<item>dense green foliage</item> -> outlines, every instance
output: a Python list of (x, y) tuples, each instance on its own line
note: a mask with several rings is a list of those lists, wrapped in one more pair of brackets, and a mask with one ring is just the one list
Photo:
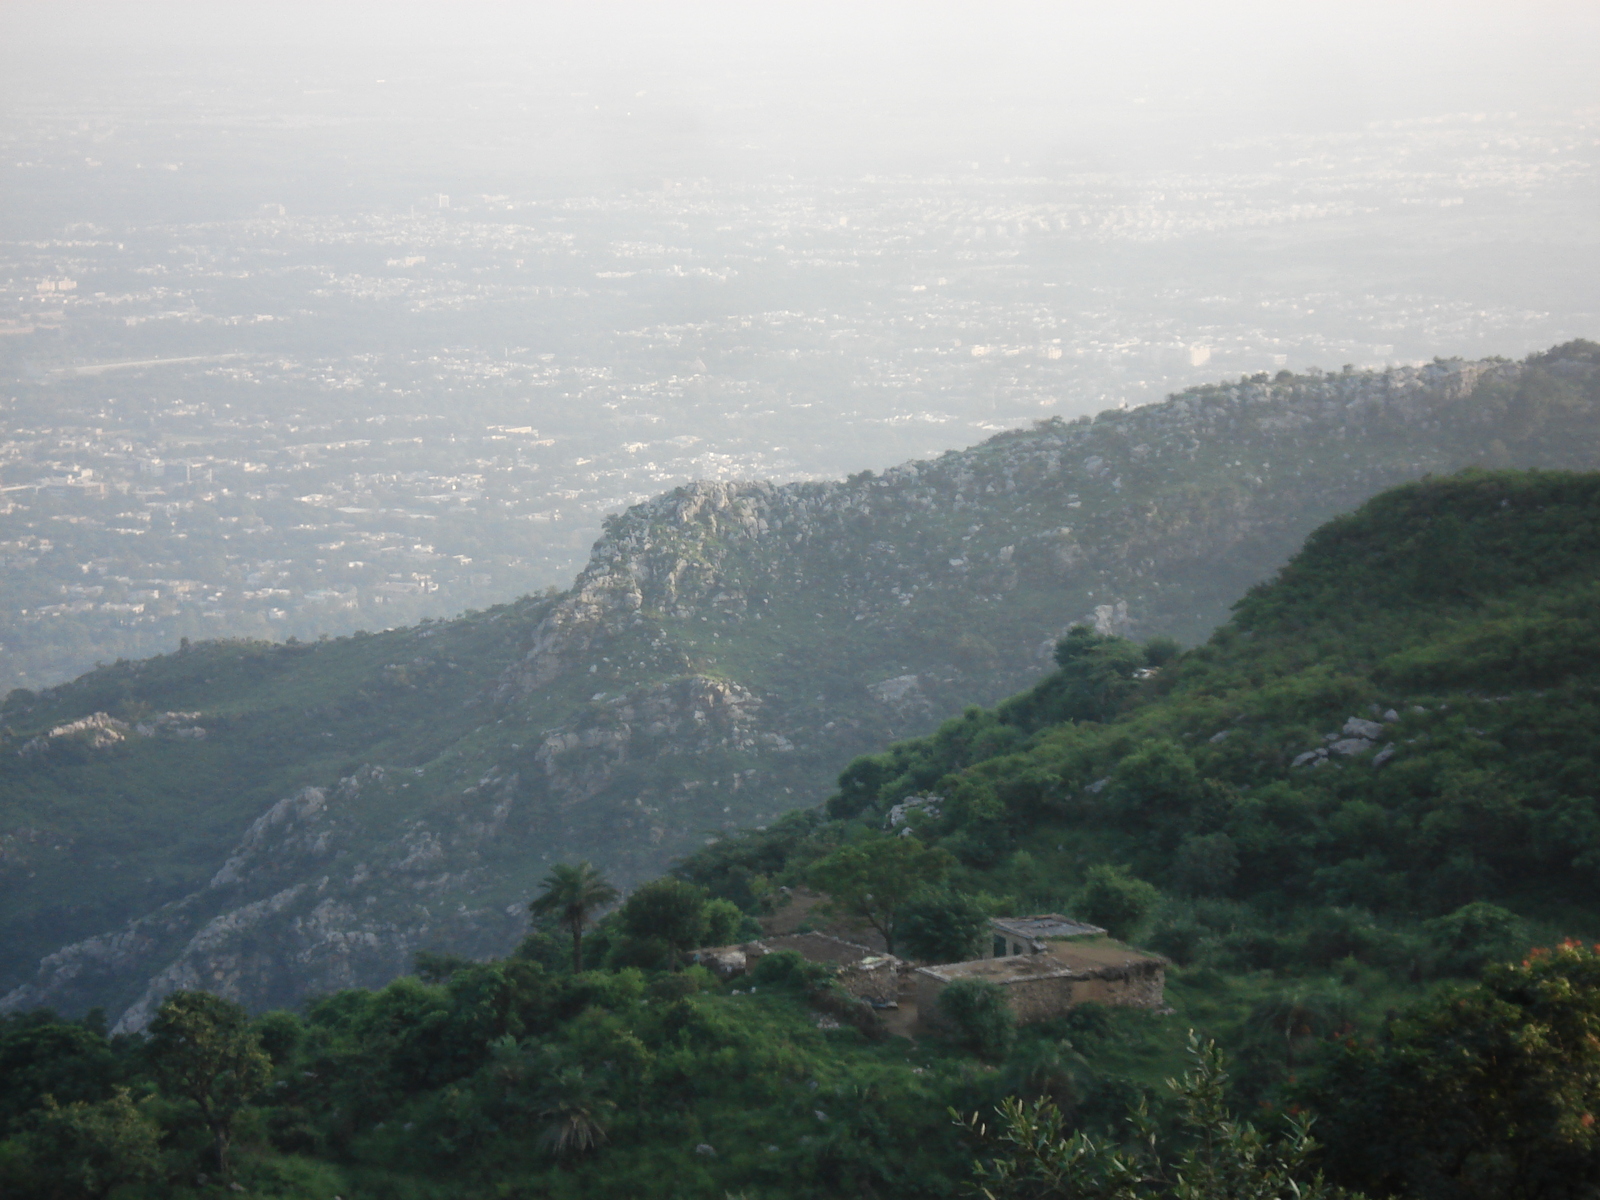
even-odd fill
[(618, 923), (625, 934), (635, 942), (634, 952), (643, 951), (647, 961), (671, 969), (685, 950), (707, 942), (707, 895), (704, 889), (676, 878), (664, 877), (642, 885), (630, 895), (620, 911)]
[[(253, 1193), (311, 1198), (417, 1196), (919, 1197), (958, 1194), (976, 1172), (998, 1195), (1147, 1195), (1318, 1194), (1317, 1169), (1337, 1183), (1427, 1200), (1591, 1197), (1600, 1169), (1594, 1123), (1600, 1104), (1600, 955), (1560, 938), (1600, 930), (1600, 659), (1590, 652), (1600, 591), (1600, 476), (1478, 472), (1399, 488), (1319, 532), (1276, 581), (1245, 596), (1231, 625), (1187, 653), (1079, 631), (1062, 640), (1056, 671), (1028, 693), (851, 764), (828, 805), (715, 841), (593, 924), (574, 973), (563, 902), (513, 957), (482, 963), (436, 954), (381, 991), (348, 990), (250, 1022), (223, 1002), (177, 993), (146, 1037), (107, 1038), (101, 1022), (14, 1015), (0, 1024), (0, 1181), (36, 1195), (168, 1195), (222, 1188), (208, 1094), (231, 1106), (237, 1176)], [(894, 1038), (821, 967), (782, 952), (726, 983), (680, 961), (682, 948), (727, 940), (794, 886), (811, 883), (908, 952), (970, 948), (986, 912), (1073, 911), (1169, 955), (1168, 1014), (1082, 1006), (1062, 1020), (1014, 1028), (991, 986), (946, 988), (949, 1037)], [(1226, 1082), (1213, 1052), (1173, 1094), (1161, 1082), (1181, 1070), (1190, 1028), (1226, 1048), (1234, 1067)], [(951, 1128), (949, 1109), (1012, 1132), (1011, 1148)], [(81, 1145), (94, 1177), (52, 1175), (64, 1145)], [(168, 1033), (186, 1019), (211, 1032), (179, 1053)], [(1300, 1113), (1281, 1142), (1230, 1115), (1258, 1111), (1260, 1130)]]
[[(959, 1054), (863, 1036), (826, 1013), (850, 999), (829, 994), (825, 975), (782, 953), (737, 987), (720, 986), (696, 967), (674, 975), (621, 969), (571, 975), (518, 959), (462, 967), (438, 985), (405, 978), (378, 992), (348, 992), (327, 997), (301, 1018), (279, 1013), (255, 1022), (256, 1043), (277, 1038), (271, 1081), (241, 1131), (236, 1174), (252, 1194), (296, 1196), (472, 1196), (514, 1180), (518, 1195), (721, 1196), (744, 1188), (751, 1195), (925, 1194), (949, 1191), (965, 1171), (964, 1147), (944, 1129), (947, 1106), (994, 1103), (999, 1085), (975, 1073)], [(157, 1191), (142, 1192), (130, 1181), (119, 1195), (189, 1195), (222, 1187), (208, 1165), (210, 1132), (186, 1090), (161, 1068), (157, 1042), (88, 1035), (109, 1065), (95, 1083), (95, 1105), (128, 1105), (115, 1088), (130, 1084), (163, 1133), (159, 1171), (149, 1169), (143, 1142), (128, 1147), (120, 1167), (128, 1181), (158, 1175)], [(39, 1194), (56, 1111), (49, 1100), (0, 1128), (0, 1184), (10, 1194)], [(12, 1021), (0, 1031), (0, 1049), (29, 1034), (82, 1029), (40, 1016)], [(167, 1005), (183, 1007), (195, 994), (178, 992)], [(908, 1157), (903, 1148), (920, 1137), (924, 1152)]]
[(913, 960), (934, 963), (948, 963), (968, 960), (980, 954), (991, 935), (989, 924), (989, 906), (982, 897), (947, 888), (922, 888), (901, 907), (897, 933), (901, 951)]
[(150, 1028), (148, 1052), (155, 1074), (165, 1091), (191, 1104), (213, 1140), (214, 1165), (225, 1177), (231, 1174), (229, 1150), (238, 1114), (270, 1082), (271, 1064), (258, 1035), (249, 1029), (247, 1014), (237, 1005), (205, 992), (178, 992), (167, 999)]
[[(1600, 466), (1600, 365), (1594, 345), (1577, 341), (1521, 361), (1447, 362), (1375, 372), (1280, 372), (1190, 389), (1161, 403), (1003, 432), (972, 448), (836, 482), (692, 484), (609, 517), (575, 586), (451, 620), (309, 643), (201, 642), (145, 662), (112, 662), (66, 685), (8, 695), (0, 709), (0, 990), (74, 1015), (104, 1005), (115, 1028), (148, 1020), (152, 978), (224, 979), (254, 1009), (289, 1005), (354, 980), (377, 987), (407, 969), (415, 950), (485, 957), (514, 947), (525, 905), (555, 862), (586, 857), (627, 888), (659, 875), (674, 859), (739, 826), (768, 825), (825, 793), (845, 763), (978, 703), (991, 704), (1036, 680), (1056, 639), (1075, 622), (1197, 639), (1209, 635), (1241, 592), (1279, 567), (1313, 528), (1391, 485), (1470, 464)], [(959, 765), (911, 752), (933, 782), (1069, 721), (1105, 724), (1196, 665), (1161, 638), (1139, 644), (1069, 636), (1052, 680), (957, 732)], [(1525, 679), (1581, 631), (1582, 615), (1515, 613), (1490, 628), (1395, 659), (1375, 685), (1397, 691), (1456, 688), (1463, 670)], [(1002, 868), (1017, 845), (1014, 799), (976, 787), (951, 797), (941, 842), (973, 870)], [(1183, 857), (1183, 884), (1132, 861), (1132, 874), (1203, 902), (1250, 876), (1257, 850), (1199, 830)], [(870, 756), (842, 783), (835, 815), (876, 817), (879, 793), (904, 771), (901, 752)], [(1425, 547), (1397, 550), (1390, 588), (1423, 571), (1436, 593), (1467, 566), (1442, 526)], [(1522, 647), (1508, 664), (1484, 660), (1514, 625)], [(1036, 795), (1050, 799), (1052, 767), (1041, 759)]]
[(1223, 1056), (1214, 1043), (1202, 1043), (1191, 1034), (1189, 1049), (1194, 1068), (1166, 1085), (1180, 1103), (1181, 1123), (1191, 1142), (1174, 1161), (1166, 1161), (1160, 1146), (1162, 1139), (1145, 1104), (1138, 1105), (1130, 1115), (1127, 1143), (1120, 1145), (1079, 1131), (1068, 1135), (1060, 1108), (1047, 1097), (1028, 1103), (1011, 1096), (997, 1108), (994, 1130), (976, 1113), (962, 1122), (993, 1153), (977, 1163), (976, 1175), (985, 1200), (1312, 1200), (1361, 1199), (1332, 1185), (1308, 1164), (1319, 1147), (1310, 1134), (1311, 1119), (1299, 1114), (1288, 1117), (1285, 1135), (1274, 1141), (1228, 1111)]
[(916, 812), (918, 835), (960, 859), (962, 882), (1034, 907), (1085, 906), (1131, 931), (1159, 899), (1160, 910), (1149, 936), (1178, 961), (1244, 969), (1355, 960), (1425, 973), (1469, 969), (1479, 941), (1500, 951), (1516, 940), (1507, 908), (1538, 924), (1587, 926), (1600, 897), (1600, 712), (1594, 614), (1600, 595), (1600, 476), (1473, 473), (1398, 489), (1319, 531), (1279, 579), (1244, 598), (1235, 619), (1208, 643), (1154, 670), (1136, 645), (1079, 630), (1061, 644), (1062, 668), (1029, 692), (850, 765), (828, 810), (706, 849), (678, 870), (737, 900), (881, 826), (888, 808), (912, 796), (938, 795), (941, 805)]
[[(1288, 1103), (1289, 1080), (1355, 1029), (1377, 1028), (1383, 1013), (1545, 940), (1600, 931), (1600, 658), (1594, 652), (1600, 596), (1600, 476), (1471, 472), (1397, 489), (1318, 531), (1278, 579), (1243, 598), (1229, 627), (1185, 655), (1077, 630), (1058, 647), (1060, 670), (1023, 695), (851, 764), (826, 809), (703, 850), (678, 870), (723, 894), (748, 899), (808, 874), (806, 864), (878, 838), (890, 808), (914, 799), (917, 836), (959, 858), (953, 888), (996, 897), (1016, 911), (1065, 909), (1151, 944), (1174, 960), (1168, 996), (1228, 1043), (1240, 1062), (1235, 1087), (1250, 1102)], [(1385, 1163), (1356, 1167), (1363, 1141), (1340, 1124), (1327, 1133), (1355, 1180), (1430, 1196), (1456, 1196), (1442, 1166), (1397, 1167), (1427, 1141), (1428, 1106), (1417, 1124), (1390, 1123), (1390, 1140), (1364, 1144)], [(1521, 1161), (1493, 1135), (1493, 1121), (1476, 1118), (1459, 1142), (1496, 1161)], [(1414, 1073), (1390, 1105), (1413, 1104), (1434, 1082)], [(1564, 1073), (1559, 1049), (1548, 1074), (1526, 1084), (1537, 1093)], [(1596, 1002), (1593, 981), (1570, 981), (1583, 1005)]]
[(941, 991), (937, 1001), (939, 1014), (957, 1030), (962, 1045), (985, 1060), (1000, 1059), (1013, 1042), (1015, 1022), (1001, 989), (993, 983), (980, 979), (958, 979)]
[(1115, 938), (1130, 940), (1141, 932), (1160, 901), (1160, 891), (1147, 882), (1133, 878), (1115, 866), (1107, 863), (1099, 863), (1087, 870), (1084, 886), (1071, 904), (1076, 915), (1104, 928)]
[(900, 837), (871, 839), (841, 846), (811, 866), (809, 880), (830, 898), (830, 905), (838, 915), (856, 917), (866, 922), (882, 937), (889, 952), (893, 953), (902, 916), (912, 899), (943, 881), (953, 860), (947, 852), (924, 845), (919, 838)]
[[(1537, 950), (1523, 962), (1492, 966), (1477, 986), (1449, 990), (1408, 1013), (1385, 1022), (1378, 1039), (1343, 1039), (1327, 1060), (1313, 1089), (1340, 1153), (1340, 1170), (1377, 1190), (1491, 1200), (1594, 1196), (1600, 1192), (1600, 1005), (1600, 948), (1567, 941), (1551, 950)], [(1420, 1095), (1431, 1098), (1426, 1107), (1415, 1104)]]

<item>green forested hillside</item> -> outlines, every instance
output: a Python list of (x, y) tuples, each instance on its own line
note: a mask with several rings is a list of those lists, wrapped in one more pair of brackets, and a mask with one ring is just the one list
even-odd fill
[[(1127, 643), (1080, 630), (1058, 647), (1059, 673), (993, 710), (973, 710), (934, 735), (852, 763), (827, 811), (836, 820), (870, 824), (907, 795), (933, 790), (946, 800), (925, 833), (1036, 906), (1063, 900), (1082, 862), (1113, 859), (1186, 901), (1193, 926), (1174, 922), (1158, 933), (1181, 958), (1231, 955), (1223, 943), (1253, 921), (1265, 941), (1245, 955), (1271, 961), (1269, 925), (1304, 906), (1346, 906), (1397, 919), (1437, 916), (1475, 899), (1514, 904), (1531, 918), (1575, 921), (1600, 899), (1595, 640), (1600, 583), (1600, 479), (1590, 475), (1470, 473), (1397, 489), (1319, 530), (1277, 580), (1246, 595), (1231, 622), (1207, 644), (1153, 669)], [(1234, 914), (1219, 929), (1207, 925), (1217, 905)], [(1009, 863), (1020, 853), (1046, 886)], [(704, 875), (703, 854), (686, 869)]]
[[(115, 1029), (142, 1029), (168, 991), (201, 982), (258, 1010), (355, 984), (381, 986), (423, 949), (506, 953), (526, 928), (523, 906), (554, 861), (589, 857), (628, 888), (712, 840), (821, 800), (846, 762), (1036, 683), (1062, 633), (1082, 621), (1104, 636), (1206, 638), (1242, 591), (1275, 571), (1315, 527), (1391, 485), (1471, 464), (1600, 468), (1600, 346), (1576, 341), (1522, 361), (1440, 362), (1385, 371), (1262, 375), (1185, 392), (1157, 405), (1003, 433), (977, 447), (836, 482), (694, 484), (615, 516), (573, 588), (451, 621), (303, 645), (210, 643), (147, 662), (113, 664), (41, 694), (12, 692), (0, 711), (0, 1007), (108, 1008)], [(1085, 832), (1058, 851), (1046, 836), (1020, 847), (1053, 870), (1127, 843), (1135, 872), (1215, 856), (1215, 870), (1245, 880), (1292, 851), (1247, 844), (1223, 825), (1151, 831), (1093, 816), (1134, 786), (1110, 749), (1054, 734), (1028, 753), (1029, 770), (1056, 774), (1042, 818), (1083, 817)], [(1373, 694), (1343, 696), (1344, 712), (1298, 710), (1304, 729), (1228, 712), (1228, 699), (1182, 701), (1215, 728), (1152, 729), (1158, 762), (1268, 805), (1269, 781), (1212, 764), (1251, 761), (1269, 737), (1309, 748), (1389, 693), (1427, 692), (1427, 664), (1396, 661), (1359, 677)], [(942, 819), (969, 869), (998, 870), (1014, 848), (1012, 780), (963, 778)], [(990, 754), (1058, 715), (1048, 690), (936, 741), (908, 785), (932, 788), (970, 740)], [(1385, 864), (1357, 868), (1294, 832), (1292, 853), (1316, 859), (1284, 900), (1341, 894), (1384, 912)], [(1408, 777), (1414, 736), (1450, 739), (1456, 722), (1498, 730), (1491, 718), (1402, 708), (1388, 780)], [(835, 813), (872, 818), (899, 786), (871, 765), (856, 770)], [(1103, 712), (1198, 676), (1195, 658), (1134, 688), (1108, 682)], [(1445, 540), (1424, 571), (1441, 588), (1466, 561)], [(1377, 615), (1340, 630), (1349, 655), (1389, 626)], [(1466, 882), (1502, 866), (1475, 858), (1448, 868)], [(1340, 758), (1313, 790), (1359, 770)], [(1020, 876), (997, 894), (1030, 895)]]
[[(1194, 650), (1074, 629), (1056, 646), (1057, 668), (1031, 690), (850, 763), (827, 805), (722, 838), (681, 862), (658, 893), (688, 899), (688, 932), (667, 934), (662, 910), (631, 899), (587, 937), (590, 971), (574, 976), (557, 929), (532, 934), (514, 956), (486, 964), (429, 956), (421, 977), (320, 998), (298, 1014), (206, 1016), (240, 1046), (234, 1078), (257, 1079), (232, 1133), (240, 1187), (280, 1196), (954, 1197), (1003, 1145), (964, 1133), (948, 1112), (989, 1114), (1006, 1095), (1051, 1102), (1073, 1127), (1108, 1140), (1077, 1160), (1087, 1172), (1129, 1136), (1128, 1106), (1144, 1098), (1157, 1146), (1175, 1156), (1187, 1146), (1165, 1078), (1182, 1069), (1188, 1030), (1217, 1039), (1232, 1063), (1227, 1102), (1272, 1129), (1290, 1112), (1315, 1115), (1321, 1165), (1340, 1183), (1422, 1200), (1589, 1197), (1600, 1174), (1600, 954), (1585, 948), (1600, 932), (1600, 664), (1593, 652), (1600, 578), (1600, 474), (1475, 471), (1396, 488), (1318, 530), (1278, 577), (1245, 595), (1228, 624)], [(828, 880), (822, 861), (849, 847), (870, 857), (903, 836), (948, 853), (948, 866), (904, 906), (910, 951), (959, 928), (966, 912), (1074, 911), (1169, 956), (1168, 1014), (1083, 1006), (1065, 1020), (1014, 1030), (973, 1010), (958, 1037), (887, 1038), (874, 1016), (829, 987), (826, 971), (774, 954), (751, 976), (721, 984), (698, 968), (668, 971), (663, 938), (726, 940), (741, 920), (771, 909), (785, 887)], [(145, 1038), (105, 1039), (102, 1025), (14, 1015), (0, 1031), (0, 1171), (17, 1186), (59, 1188), (51, 1147), (118, 1144), (128, 1179), (118, 1196), (222, 1193), (207, 1131), (173, 1075), (179, 991)], [(1175, 1195), (1168, 1184), (1130, 1193), (1001, 1188), (996, 1195)]]
[[(1058, 646), (1059, 671), (993, 710), (973, 709), (933, 734), (854, 761), (824, 811), (797, 815), (780, 827), (722, 841), (676, 870), (742, 902), (839, 840), (881, 827), (888, 808), (915, 795), (940, 797), (938, 817), (914, 817), (919, 835), (956, 853), (971, 885), (1033, 909), (1069, 904), (1090, 865), (1109, 861), (1161, 888), (1164, 902), (1144, 933), (1180, 963), (1234, 970), (1380, 965), (1415, 980), (1455, 959), (1435, 941), (1474, 922), (1527, 933), (1600, 933), (1600, 832), (1595, 637), (1600, 578), (1600, 476), (1473, 472), (1394, 490), (1319, 530), (1277, 579), (1242, 598), (1233, 620), (1204, 645), (1181, 655), (1158, 641), (1142, 647), (1080, 628)], [(1491, 919), (1484, 902), (1515, 911)]]

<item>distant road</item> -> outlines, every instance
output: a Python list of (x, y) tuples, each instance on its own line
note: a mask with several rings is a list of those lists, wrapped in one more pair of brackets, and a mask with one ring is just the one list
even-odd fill
[(122, 361), (53, 369), (48, 374), (55, 376), (93, 376), (116, 370), (138, 368), (151, 366), (207, 362), (218, 362), (243, 357), (243, 353), (235, 352), (225, 354)]

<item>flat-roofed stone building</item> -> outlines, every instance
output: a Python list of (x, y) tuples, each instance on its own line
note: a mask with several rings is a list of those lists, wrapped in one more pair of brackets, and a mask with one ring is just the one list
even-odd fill
[[(1004, 920), (1007, 953), (966, 962), (922, 967), (915, 970), (915, 993), (919, 1022), (936, 1029), (941, 1022), (937, 1001), (944, 988), (961, 979), (981, 979), (1002, 988), (1015, 1019), (1022, 1025), (1058, 1017), (1080, 1003), (1092, 1002), (1157, 1010), (1164, 1008), (1165, 959), (1122, 946), (1089, 927), (1082, 934), (1054, 934), (1054, 940), (1028, 937), (1040, 928), (1030, 923), (1066, 921), (1052, 917)], [(1011, 946), (1039, 946), (1010, 954)], [(996, 950), (1000, 939), (1002, 922), (997, 920)]]
[(1106, 935), (1106, 930), (1053, 913), (1026, 917), (991, 918), (992, 939), (985, 949), (984, 958), (995, 958), (1044, 952), (1053, 940)]

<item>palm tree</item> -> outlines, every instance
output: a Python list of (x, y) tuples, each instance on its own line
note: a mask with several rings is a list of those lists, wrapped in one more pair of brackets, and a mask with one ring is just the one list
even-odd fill
[(573, 971), (578, 974), (582, 969), (582, 934), (592, 911), (615, 900), (620, 894), (589, 861), (582, 861), (575, 864), (558, 864), (543, 881), (544, 892), (530, 903), (529, 908), (534, 915), (555, 914), (571, 931), (573, 947)]
[(617, 1105), (600, 1095), (593, 1080), (586, 1077), (580, 1067), (573, 1066), (565, 1069), (547, 1083), (541, 1093), (538, 1115), (549, 1121), (540, 1140), (559, 1156), (580, 1155), (596, 1147), (606, 1140), (605, 1120)]

